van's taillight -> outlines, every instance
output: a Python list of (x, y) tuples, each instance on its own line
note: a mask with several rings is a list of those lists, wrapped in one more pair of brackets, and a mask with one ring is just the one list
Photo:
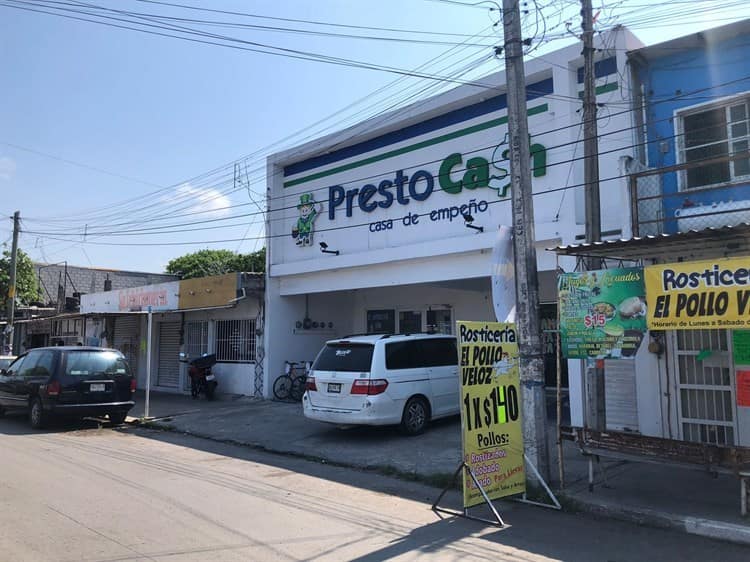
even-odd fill
[(317, 391), (316, 383), (314, 377), (308, 376), (306, 380), (305, 386), (305, 390), (310, 391)]
[(137, 382), (135, 377), (132, 377), (130, 383), (130, 389), (131, 393), (135, 392), (137, 387)]
[(45, 386), (45, 392), (47, 396), (57, 396), (60, 394), (61, 388), (59, 381), (53, 381)]
[(351, 390), (351, 395), (377, 395), (385, 392), (388, 386), (388, 381), (384, 379), (374, 379), (370, 380), (358, 379), (353, 382)]

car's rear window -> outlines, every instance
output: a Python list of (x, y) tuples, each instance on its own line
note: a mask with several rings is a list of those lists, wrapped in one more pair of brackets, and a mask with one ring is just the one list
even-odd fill
[(328, 371), (363, 372), (369, 372), (371, 368), (371, 364), (374, 347), (372, 344), (349, 343), (329, 343), (321, 350), (312, 367), (313, 370)]
[(110, 376), (115, 375), (129, 375), (130, 371), (126, 361), (119, 353), (103, 351), (75, 351), (66, 353), (65, 360), (64, 375), (74, 377), (81, 376), (104, 375)]
[(393, 370), (447, 366), (458, 365), (458, 359), (455, 338), (431, 338), (411, 340), (389, 343), (385, 347), (386, 369)]

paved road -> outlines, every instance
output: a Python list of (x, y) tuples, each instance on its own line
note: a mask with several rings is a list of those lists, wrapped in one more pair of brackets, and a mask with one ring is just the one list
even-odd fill
[[(131, 429), (100, 429), (92, 422), (83, 422), (47, 432), (31, 432), (22, 418), (0, 419), (0, 560), (108, 561), (333, 560), (571, 560), (622, 561), (663, 560), (728, 561), (749, 559), (746, 548), (684, 535), (509, 503), (499, 504), (511, 527), (501, 530), (463, 519), (439, 519), (428, 508), (436, 489), (385, 477), (170, 433)], [(458, 502), (455, 494), (447, 502)]]

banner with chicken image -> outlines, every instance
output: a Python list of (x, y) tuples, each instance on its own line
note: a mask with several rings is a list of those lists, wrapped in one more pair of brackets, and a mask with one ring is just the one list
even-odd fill
[(561, 344), (564, 357), (585, 359), (634, 358), (645, 334), (647, 312), (643, 268), (619, 268), (611, 269), (561, 274), (558, 279), (558, 296), (560, 311), (560, 328)]

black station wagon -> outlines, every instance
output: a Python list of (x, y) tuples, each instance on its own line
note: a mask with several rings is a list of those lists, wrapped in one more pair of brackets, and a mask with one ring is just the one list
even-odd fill
[(80, 418), (92, 416), (108, 416), (111, 424), (121, 424), (134, 404), (133, 395), (136, 389), (136, 380), (123, 355), (116, 350), (93, 347), (71, 346), (59, 346), (33, 349), (20, 356), (5, 369), (0, 370), (0, 416), (7, 411), (21, 410), (27, 411), (32, 428), (42, 428), (54, 416)]

